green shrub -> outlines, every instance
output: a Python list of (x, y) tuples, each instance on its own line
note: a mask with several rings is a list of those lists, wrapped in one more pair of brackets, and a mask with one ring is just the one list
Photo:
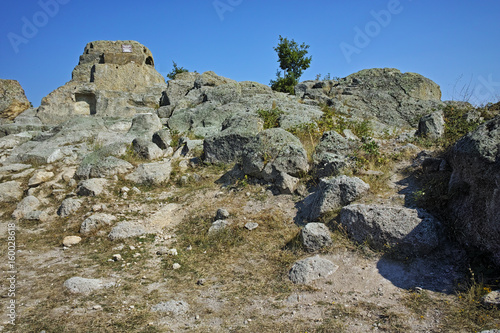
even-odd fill
[(182, 67), (178, 67), (175, 61), (173, 61), (173, 68), (171, 72), (167, 74), (167, 78), (168, 78), (171, 80), (175, 79), (175, 76), (180, 73), (187, 72), (188, 72), (188, 70)]
[(444, 118), (445, 122), (444, 145), (446, 146), (450, 145), (454, 143), (463, 136), (470, 132), (475, 130), (482, 122), (481, 120), (474, 120), (468, 121), (466, 115), (469, 109), (463, 108), (457, 108), (456, 106), (448, 105), (443, 110)]
[(279, 127), (279, 117), (285, 113), (278, 108), (274, 107), (275, 108), (273, 108), (269, 110), (258, 109), (257, 113), (262, 120), (263, 118), (264, 124), (264, 129), (274, 128)]

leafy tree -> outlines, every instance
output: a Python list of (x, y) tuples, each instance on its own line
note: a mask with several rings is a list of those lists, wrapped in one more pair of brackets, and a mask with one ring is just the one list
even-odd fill
[(173, 61), (173, 68), (171, 72), (167, 74), (167, 77), (172, 80), (174, 79), (177, 74), (185, 72), (188, 72), (188, 70), (182, 67), (178, 67), (175, 61)]
[(304, 43), (302, 45), (298, 45), (293, 39), (291, 41), (286, 38), (283, 38), (280, 34), (278, 46), (273, 49), (278, 53), (280, 67), (283, 72), (283, 76), (281, 76), (281, 71), (278, 69), (276, 80), (271, 80), (270, 84), (273, 90), (294, 94), (294, 85), (298, 84), (298, 81), (304, 70), (310, 67), (311, 57), (306, 57), (309, 46)]

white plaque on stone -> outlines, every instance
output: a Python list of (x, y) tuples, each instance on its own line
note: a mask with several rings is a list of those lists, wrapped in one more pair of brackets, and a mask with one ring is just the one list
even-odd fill
[(122, 45), (122, 52), (125, 53), (132, 53), (132, 45)]

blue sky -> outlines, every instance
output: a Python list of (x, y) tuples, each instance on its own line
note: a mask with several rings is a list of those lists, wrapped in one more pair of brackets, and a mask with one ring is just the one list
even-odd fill
[(301, 80), (312, 79), (318, 74), (344, 77), (365, 68), (390, 67), (406, 72), (416, 72), (431, 79), (441, 86), (444, 100), (452, 99), (459, 100), (468, 99), (474, 104), (500, 100), (500, 0), (471, 1), (447, 0), (375, 0), (371, 1), (323, 0), (314, 1), (230, 0), (139, 1), (55, 0), (4, 1), (0, 15), (0, 78), (18, 80), (25, 90), (29, 100), (37, 107), (42, 98), (71, 79), (71, 73), (87, 43), (96, 40), (136, 40), (148, 47), (153, 53), (157, 70), (165, 76), (172, 68), (172, 61), (190, 70), (201, 72), (211, 70), (220, 75), (239, 81), (249, 80), (267, 84), (275, 77), (278, 66), (276, 53), (273, 49), (277, 44), (279, 35), (310, 45), (309, 53), (312, 57), (311, 67), (303, 73)]

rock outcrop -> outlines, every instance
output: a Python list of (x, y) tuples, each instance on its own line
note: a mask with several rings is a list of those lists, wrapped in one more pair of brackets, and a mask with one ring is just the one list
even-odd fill
[(333, 212), (349, 204), (359, 198), (369, 190), (371, 187), (358, 177), (350, 177), (344, 175), (329, 179), (321, 179), (318, 190), (307, 197), (303, 200), (303, 205), (304, 207), (299, 214), (307, 221), (315, 221), (322, 216), (330, 212)]
[(302, 173), (306, 173), (309, 168), (307, 154), (298, 138), (294, 136), (290, 133), (280, 128), (274, 128), (260, 132), (255, 139), (245, 146), (242, 156), (242, 161), (243, 171), (248, 175), (267, 181), (275, 181), (281, 172), (296, 177)]
[(78, 64), (73, 71), (72, 80), (43, 98), (37, 114), (44, 124), (58, 124), (76, 115), (82, 115), (132, 117), (137, 113), (150, 112), (159, 106), (161, 95), (166, 87), (165, 79), (154, 69), (154, 62), (151, 52), (143, 45), (134, 41), (96, 41), (87, 44)]
[(341, 209), (340, 216), (340, 223), (354, 240), (359, 243), (367, 242), (375, 248), (380, 250), (384, 249), (393, 248), (395, 255), (400, 257), (411, 256), (418, 256), (428, 254), (439, 245), (441, 225), (433, 216), (422, 210), (418, 210), (400, 207), (393, 207), (378, 205), (374, 205), (352, 204)]
[(0, 79), (0, 118), (4, 118), (12, 120), (20, 114), (30, 107), (30, 103), (27, 98), (23, 89), (18, 81), (12, 80)]
[(491, 254), (496, 263), (500, 265), (500, 204), (500, 116), (497, 117), (483, 124), (475, 131), (465, 136), (453, 146), (448, 160), (453, 170), (448, 188), (450, 220), (458, 238), (465, 245)]
[(295, 87), (295, 95), (303, 99), (315, 101), (333, 106), (338, 112), (372, 120), (389, 126), (408, 127), (415, 127), (420, 117), (431, 112), (435, 108), (442, 104), (440, 87), (432, 81), (416, 73), (401, 73), (398, 69), (388, 68), (375, 68), (373, 69), (366, 69), (350, 75), (337, 81), (304, 81)]

